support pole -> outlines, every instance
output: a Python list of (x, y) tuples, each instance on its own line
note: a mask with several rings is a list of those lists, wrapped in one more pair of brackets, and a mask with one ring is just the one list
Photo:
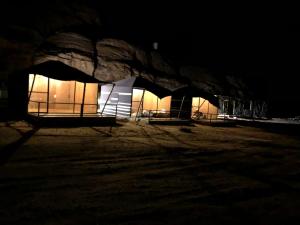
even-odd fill
[[(208, 100), (207, 114), (207, 119), (210, 114), (209, 111), (209, 106), (210, 104)], [(211, 121), (211, 116), (210, 119)]]
[[(98, 111), (98, 104), (99, 94), (101, 90), (101, 87), (98, 82), (97, 89), (97, 93), (96, 106), (96, 113), (95, 111), (96, 115)], [(100, 91), (99, 89), (100, 87)]]
[(84, 106), (85, 100), (86, 84), (87, 83), (84, 83), (83, 95), (82, 102), (81, 106), (80, 117), (83, 117)]
[(131, 96), (130, 109), (130, 117), (132, 117), (132, 113), (133, 101), (133, 88), (131, 88)]
[(184, 95), (181, 102), (180, 109), (178, 114), (178, 118), (180, 118), (180, 116), (183, 104), (185, 97)]
[(236, 109), (236, 102), (237, 101), (233, 100), (233, 115), (235, 115)]
[[(143, 93), (142, 101), (141, 108), (142, 113), (144, 109), (144, 98), (145, 94)], [(144, 91), (145, 93), (145, 88)]]
[(144, 88), (141, 100), (136, 114), (135, 121), (136, 121), (138, 114), (140, 110), (141, 104), (143, 104), (144, 98), (145, 89)]
[(48, 77), (47, 91), (47, 113), (49, 113), (49, 96), (50, 82), (50, 78)]
[(117, 117), (118, 113), (118, 109), (119, 99), (119, 97), (116, 105), (116, 112), (115, 116)]
[(199, 109), (200, 111), (200, 109), (207, 100), (205, 98), (204, 100), (200, 106)]
[(38, 102), (38, 116), (39, 118), (40, 110), (40, 102)]
[(156, 97), (156, 112), (158, 112), (158, 97)]
[(36, 75), (35, 73), (34, 75), (33, 82), (32, 83), (30, 91), (28, 98), (28, 103), (29, 103), (33, 89), (35, 81)]
[(73, 113), (75, 113), (76, 97), (76, 83), (78, 82), (74, 81), (75, 85), (74, 83), (74, 91), (73, 104)]
[(109, 100), (115, 86), (115, 84), (113, 84), (112, 88), (107, 99), (106, 100), (106, 101), (101, 112), (101, 117), (103, 114), (103, 113), (108, 101)]

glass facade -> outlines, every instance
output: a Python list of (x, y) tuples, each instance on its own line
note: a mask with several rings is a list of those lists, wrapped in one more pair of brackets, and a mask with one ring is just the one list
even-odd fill
[(140, 114), (142, 112), (144, 116), (148, 115), (151, 110), (152, 112), (153, 113), (168, 114), (170, 113), (171, 101), (171, 96), (168, 96), (161, 99), (159, 98), (154, 94), (148, 91), (141, 89), (133, 89), (132, 102), (132, 115), (135, 115), (139, 110)]
[[(33, 112), (59, 114), (80, 114), (82, 103), (83, 105), (83, 113), (97, 113), (97, 107), (98, 85), (97, 83), (84, 83), (76, 81), (65, 81), (53, 79), (40, 75), (29, 74), (29, 97), (28, 112)], [(83, 99), (84, 94), (85, 95), (84, 102)]]
[(203, 119), (217, 119), (218, 115), (218, 108), (212, 104), (207, 100), (203, 98), (199, 97), (193, 97), (192, 102), (192, 118)]

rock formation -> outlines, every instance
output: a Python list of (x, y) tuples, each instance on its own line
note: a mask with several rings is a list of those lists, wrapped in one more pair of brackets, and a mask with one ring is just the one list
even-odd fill
[[(252, 98), (253, 92), (243, 80), (231, 75), (218, 75), (195, 66), (174, 65), (155, 49), (146, 49), (122, 38), (111, 37), (102, 32), (102, 25), (99, 12), (81, 1), (60, 1), (56, 0), (43, 2), (31, 1), (19, 5), (11, 4), (0, 11), (3, 28), (0, 34), (0, 75), (1, 87), (4, 81), (18, 72), (26, 71), (35, 65), (49, 61), (59, 61), (100, 81), (111, 82), (134, 76), (139, 76), (163, 88), (173, 91), (186, 87), (191, 87), (207, 95), (225, 95), (243, 98)], [(12, 12), (18, 15), (10, 20), (4, 21)]]
[(186, 86), (187, 84), (179, 75), (176, 71), (173, 66), (166, 62), (160, 54), (154, 50), (147, 52), (122, 40), (104, 38), (94, 42), (86, 37), (75, 33), (59, 33), (46, 40), (46, 41), (40, 48), (35, 55), (33, 64), (39, 64), (48, 61), (60, 61), (89, 75), (94, 77), (100, 81), (111, 82), (121, 80), (133, 76), (140, 76), (147, 80), (170, 90), (174, 90)]

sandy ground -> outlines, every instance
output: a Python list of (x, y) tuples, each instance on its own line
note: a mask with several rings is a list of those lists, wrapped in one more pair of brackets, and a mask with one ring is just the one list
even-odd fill
[(13, 122), (9, 123), (0, 123), (0, 204), (0, 224), (37, 224), (41, 225), (60, 224), (120, 224), (125, 225), (162, 224), (264, 224), (293, 224), (300, 219), (300, 137), (267, 132), (258, 128), (243, 127), (221, 128), (198, 125), (188, 127), (164, 126), (128, 123), (123, 122), (117, 127), (46, 128), (35, 129), (25, 122)]

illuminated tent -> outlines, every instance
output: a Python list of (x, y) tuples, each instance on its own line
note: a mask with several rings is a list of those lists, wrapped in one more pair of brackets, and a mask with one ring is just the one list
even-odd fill
[(203, 90), (193, 86), (191, 86), (187, 87), (178, 89), (177, 90), (173, 92), (173, 95), (185, 96), (190, 97), (201, 97), (208, 100), (210, 103), (217, 107), (219, 106), (219, 98), (214, 95)]
[(98, 109), (98, 104), (97, 102), (100, 82), (92, 77), (76, 69), (57, 61), (49, 61), (34, 66), (28, 71), (29, 75), (28, 92), (28, 113), (40, 115), (41, 114), (56, 114), (54, 115), (70, 114), (79, 116), (83, 116), (83, 114), (96, 114)]
[(46, 61), (46, 62), (36, 65), (35, 65), (28, 70), (28, 75), (29, 73), (34, 74), (41, 74), (50, 78), (56, 79), (59, 80), (75, 80), (80, 82), (93, 83), (100, 83), (100, 81), (81, 71), (77, 69), (67, 65), (59, 61)]
[[(211, 112), (215, 107), (215, 110), (218, 106), (218, 102), (219, 102), (218, 98), (214, 95), (205, 91), (194, 86), (190, 85), (189, 87), (186, 87), (178, 89), (172, 93), (172, 102), (171, 107), (173, 112), (172, 116), (180, 115), (180, 117), (188, 119), (189, 118), (193, 115), (194, 111), (196, 110), (200, 111), (204, 109), (205, 113), (209, 113), (209, 107)], [(197, 107), (195, 107), (195, 106), (196, 101), (197, 103)], [(196, 100), (195, 102), (195, 97), (197, 97), (197, 102)], [(203, 100), (200, 100), (200, 96), (201, 98)], [(198, 105), (200, 106), (202, 107), (198, 107)]]
[(165, 112), (170, 110), (171, 97), (163, 98), (171, 95), (171, 91), (168, 90), (160, 86), (141, 77), (132, 77), (117, 81), (112, 84), (105, 85), (101, 86), (100, 102), (100, 109), (97, 111), (106, 115), (116, 115), (119, 117), (129, 117), (143, 109), (148, 111), (151, 110), (156, 110), (163, 109)]
[(123, 87), (130, 87), (131, 89), (134, 88), (132, 87), (145, 89), (151, 92), (160, 98), (162, 98), (171, 95), (171, 91), (160, 86), (141, 77), (129, 77), (131, 78), (121, 80), (113, 83), (117, 86), (116, 87), (120, 86)]
[[(194, 66), (185, 66), (180, 69), (180, 74), (192, 81), (191, 82), (192, 86), (197, 87), (196, 92), (191, 95), (194, 97), (201, 97), (207, 100), (218, 108), (218, 114), (227, 116), (248, 117), (254, 117), (261, 118), (267, 116), (267, 105), (262, 93), (258, 91), (263, 89), (257, 85), (261, 85), (262, 84), (253, 83), (252, 79), (247, 79), (240, 76), (235, 76), (232, 74), (221, 74), (198, 67)], [(193, 109), (197, 109), (202, 103), (202, 100), (198, 98), (193, 101)], [(218, 98), (214, 97), (216, 94)]]

